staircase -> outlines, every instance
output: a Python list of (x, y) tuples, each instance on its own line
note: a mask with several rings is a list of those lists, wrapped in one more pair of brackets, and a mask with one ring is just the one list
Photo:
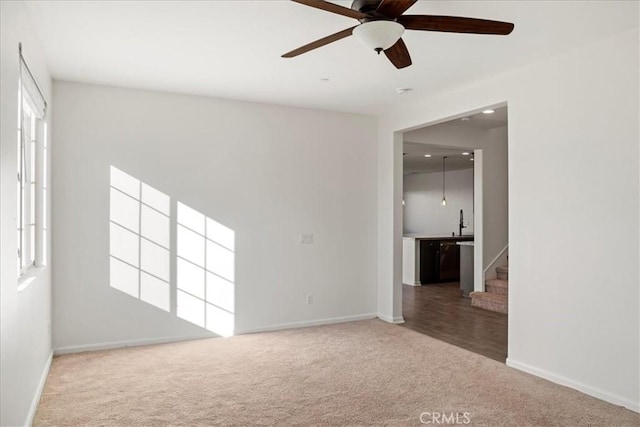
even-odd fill
[(508, 311), (508, 266), (496, 267), (497, 279), (488, 279), (485, 283), (485, 292), (474, 292), (470, 293), (472, 306), (492, 311), (506, 314)]

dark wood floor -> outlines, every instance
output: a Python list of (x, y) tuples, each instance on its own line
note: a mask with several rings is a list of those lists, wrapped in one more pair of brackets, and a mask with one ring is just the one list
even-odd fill
[(504, 363), (507, 355), (507, 315), (477, 308), (470, 305), (470, 299), (461, 297), (459, 283), (416, 286), (403, 285), (403, 314), (405, 322), (403, 326), (435, 338)]

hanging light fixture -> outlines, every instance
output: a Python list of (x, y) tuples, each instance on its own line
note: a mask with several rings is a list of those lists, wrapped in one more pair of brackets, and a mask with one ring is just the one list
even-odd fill
[(443, 175), (442, 179), (443, 185), (443, 194), (441, 204), (442, 206), (446, 206), (447, 204), (447, 202), (445, 196), (445, 161), (447, 157), (448, 156), (443, 156), (443, 168), (442, 166)]

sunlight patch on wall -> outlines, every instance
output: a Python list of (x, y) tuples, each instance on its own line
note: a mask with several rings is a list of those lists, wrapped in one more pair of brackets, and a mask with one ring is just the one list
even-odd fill
[[(171, 228), (176, 218), (171, 213), (171, 198), (165, 194), (115, 167), (110, 168), (110, 286), (115, 289), (170, 313), (174, 313), (177, 317), (222, 336), (232, 336), (235, 328), (235, 232), (227, 227), (182, 203), (177, 203), (176, 240), (172, 241)], [(171, 261), (174, 254), (176, 262), (176, 283), (171, 279)]]
[(177, 316), (222, 336), (232, 336), (234, 331), (235, 293), (235, 231), (207, 217), (203, 214), (179, 202), (177, 212)]
[(165, 194), (112, 166), (110, 172), (110, 286), (165, 311), (170, 311), (171, 292), (170, 281), (170, 198)]

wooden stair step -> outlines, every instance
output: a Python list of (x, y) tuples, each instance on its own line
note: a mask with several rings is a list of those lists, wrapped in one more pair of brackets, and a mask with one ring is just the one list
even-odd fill
[(508, 295), (508, 280), (498, 279), (488, 279), (485, 283), (485, 289), (487, 293), (499, 294)]
[(470, 294), (471, 298), (471, 304), (472, 306), (492, 311), (506, 314), (508, 311), (508, 296), (506, 295), (493, 293), (481, 292), (473, 292)]

